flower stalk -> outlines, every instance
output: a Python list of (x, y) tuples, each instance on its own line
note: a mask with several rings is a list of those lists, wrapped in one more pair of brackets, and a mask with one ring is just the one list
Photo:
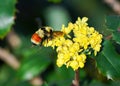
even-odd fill
[(80, 86), (79, 81), (80, 80), (79, 77), (79, 70), (78, 68), (75, 72), (75, 76), (73, 82), (72, 81), (72, 86)]

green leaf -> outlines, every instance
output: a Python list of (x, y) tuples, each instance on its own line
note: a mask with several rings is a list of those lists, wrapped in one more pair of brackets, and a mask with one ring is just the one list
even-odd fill
[(73, 72), (72, 68), (66, 68), (66, 66), (62, 66), (61, 68), (57, 67), (55, 63), (55, 67), (56, 66), (54, 71), (50, 71), (47, 73), (47, 77), (44, 79), (47, 80), (48, 84), (48, 86), (53, 86), (54, 83), (56, 86), (70, 86), (71, 82), (74, 77), (74, 70)]
[(106, 24), (109, 30), (110, 28), (112, 31), (116, 31), (120, 26), (120, 16), (114, 16), (116, 15), (112, 16), (114, 15), (110, 16), (107, 16), (106, 19)]
[(0, 0), (1, 4), (0, 2), (0, 39), (6, 36), (6, 35), (10, 30), (11, 27), (14, 22), (13, 20), (14, 20), (15, 7), (16, 1), (17, 0)]
[(59, 3), (63, 0), (48, 0), (48, 2)]
[(114, 31), (112, 35), (113, 39), (114, 41), (115, 39), (116, 43), (120, 44), (120, 32), (116, 31), (115, 32)]
[(82, 85), (85, 86), (110, 86), (106, 84), (96, 80), (92, 80), (89, 84)]
[(52, 49), (50, 48), (42, 48), (38, 53), (38, 51), (32, 55), (30, 57), (28, 54), (29, 58), (25, 58), (25, 60), (23, 61), (21, 66), (18, 71), (18, 74), (17, 74), (20, 79), (24, 80), (28, 80), (41, 73), (47, 68), (51, 61), (50, 58), (52, 55), (51, 56), (52, 52)]
[(95, 57), (97, 62), (97, 66), (103, 75), (104, 73), (105, 77), (106, 75), (108, 79), (120, 79), (120, 55), (116, 52), (114, 47), (110, 41), (105, 41), (104, 44), (103, 49), (100, 54), (97, 54), (99, 55)]
[(19, 81), (18, 81), (17, 77), (14, 75), (16, 75), (16, 71), (12, 69), (12, 68), (7, 65), (2, 65), (0, 69), (0, 86), (32, 86), (26, 81), (21, 81), (23, 82)]
[(48, 86), (48, 85), (45, 81), (42, 86)]

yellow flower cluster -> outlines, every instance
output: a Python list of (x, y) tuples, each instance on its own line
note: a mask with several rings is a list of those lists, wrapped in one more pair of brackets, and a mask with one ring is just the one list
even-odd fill
[(78, 20), (74, 23), (69, 23), (67, 27), (66, 28), (63, 24), (61, 32), (62, 31), (64, 34), (64, 36), (61, 36), (49, 41), (47, 44), (45, 42), (44, 46), (50, 46), (54, 47), (55, 46), (57, 47), (56, 50), (58, 54), (57, 63), (58, 67), (61, 67), (62, 65), (66, 65), (66, 67), (71, 67), (74, 69), (72, 70), (77, 70), (79, 68), (83, 68), (84, 66), (85, 61), (86, 63), (86, 57), (92, 53), (92, 51), (94, 51), (94, 55), (97, 55), (97, 52), (101, 51), (100, 50), (102, 39), (102, 35), (97, 32), (93, 27), (89, 27), (87, 23), (88, 18), (84, 17), (82, 19), (78, 18)]

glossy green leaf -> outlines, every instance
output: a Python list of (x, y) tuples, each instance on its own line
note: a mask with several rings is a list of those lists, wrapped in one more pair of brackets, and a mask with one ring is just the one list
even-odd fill
[(113, 39), (114, 40), (116, 41), (116, 43), (120, 44), (120, 32), (115, 31), (115, 33), (114, 31), (112, 35)]
[[(120, 85), (120, 81), (110, 81), (110, 82), (107, 82), (105, 83), (105, 82), (101, 82), (97, 80), (94, 80), (89, 84), (88, 85), (85, 85), (85, 86), (119, 86)], [(84, 86), (84, 85), (83, 86)]]
[(97, 57), (96, 55), (97, 66), (98, 68), (101, 72), (103, 74), (106, 76), (107, 76), (108, 79), (120, 79), (120, 55), (116, 52), (114, 47), (110, 41), (105, 41), (103, 46), (103, 50), (101, 52)]
[(116, 31), (120, 26), (120, 16), (117, 16), (113, 15), (115, 16), (107, 16), (106, 19), (106, 24), (109, 30), (110, 28), (112, 31)]
[(52, 55), (51, 56), (52, 52), (52, 49), (50, 48), (44, 48), (40, 49), (39, 53), (37, 50), (35, 54), (34, 52), (34, 54), (29, 56), (28, 54), (29, 58), (25, 58), (25, 60), (23, 61), (21, 66), (18, 71), (18, 77), (23, 80), (28, 80), (41, 73), (47, 68), (51, 61), (50, 58)]
[(8, 32), (9, 32), (11, 27), (14, 22), (13, 19), (14, 21), (15, 8), (16, 0), (0, 0), (1, 4), (0, 2), (0, 38), (1, 38), (5, 37)]

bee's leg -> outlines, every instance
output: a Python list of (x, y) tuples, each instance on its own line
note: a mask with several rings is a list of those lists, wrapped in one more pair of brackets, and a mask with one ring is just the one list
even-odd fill
[[(43, 37), (40, 45), (42, 46), (44, 41), (47, 40), (47, 37), (46, 35), (44, 38)], [(49, 41), (47, 41), (47, 42), (48, 42)]]
[(52, 40), (53, 38), (52, 34), (49, 38), (49, 40)]
[(41, 47), (43, 42), (42, 40), (39, 46)]
[(42, 38), (40, 45), (41, 46), (43, 46), (43, 41), (44, 43), (45, 38)]
[(49, 37), (51, 41), (53, 38), (53, 33), (51, 29), (50, 33), (50, 37)]

